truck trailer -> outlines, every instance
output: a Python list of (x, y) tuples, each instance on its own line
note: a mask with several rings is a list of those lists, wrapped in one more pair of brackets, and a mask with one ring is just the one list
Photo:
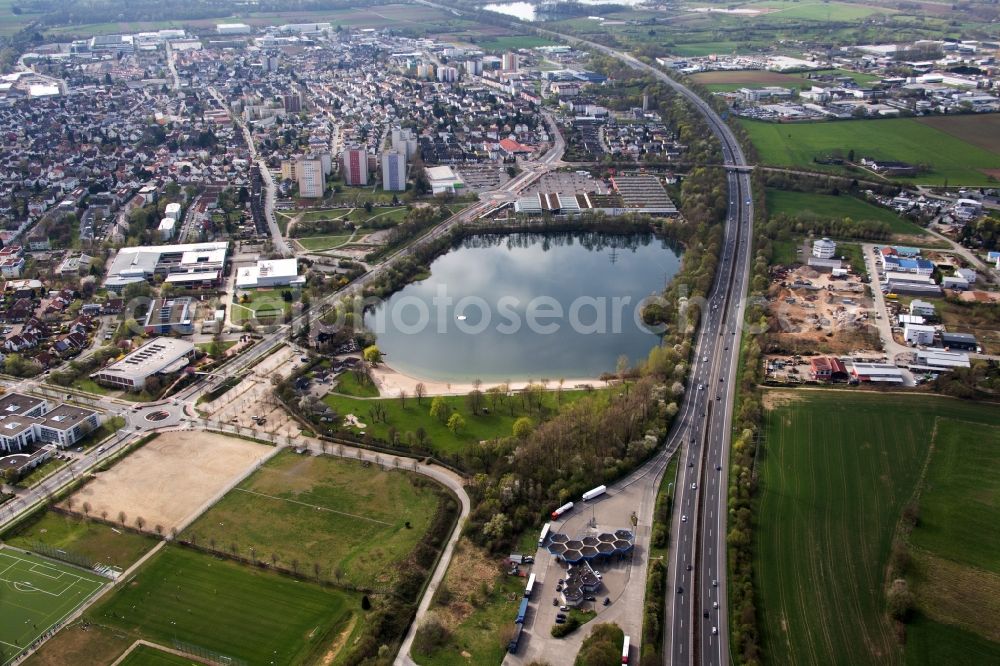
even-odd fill
[(556, 519), (574, 507), (574, 502), (569, 502), (554, 510), (551, 515), (551, 518)]
[(604, 494), (607, 489), (605, 485), (600, 485), (586, 492), (582, 496), (583, 501), (588, 501)]

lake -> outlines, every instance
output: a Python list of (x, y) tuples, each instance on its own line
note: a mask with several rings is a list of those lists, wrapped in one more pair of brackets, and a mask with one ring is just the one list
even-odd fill
[(479, 378), (485, 381), (597, 378), (603, 372), (614, 372), (619, 355), (627, 355), (632, 363), (644, 357), (659, 341), (658, 333), (642, 324), (640, 315), (644, 299), (656, 296), (680, 268), (680, 252), (666, 241), (650, 235), (624, 236), (592, 233), (552, 234), (479, 235), (470, 237), (431, 263), (429, 278), (412, 283), (366, 313), (365, 326), (373, 332), (389, 366), (400, 372), (426, 380), (464, 382)]
[[(543, 3), (533, 2), (517, 1), (519, 2), (505, 2), (485, 4), (482, 9), (515, 17), (521, 20), (532, 22), (538, 20), (538, 7)], [(576, 4), (593, 6), (606, 5), (637, 6), (642, 4), (648, 0), (577, 0)], [(546, 7), (552, 7), (554, 3), (546, 3)]]

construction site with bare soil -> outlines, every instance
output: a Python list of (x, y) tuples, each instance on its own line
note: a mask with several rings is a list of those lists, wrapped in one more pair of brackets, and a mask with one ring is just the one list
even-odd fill
[(859, 276), (842, 271), (836, 273), (822, 272), (807, 265), (773, 267), (767, 299), (768, 329), (761, 346), (765, 354), (795, 355), (834, 354), (852, 355), (860, 351), (872, 352), (881, 348), (874, 320), (876, 316), (873, 301), (868, 292), (868, 287)]

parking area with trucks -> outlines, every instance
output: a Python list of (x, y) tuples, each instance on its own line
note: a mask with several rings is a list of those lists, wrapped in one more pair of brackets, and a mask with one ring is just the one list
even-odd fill
[[(503, 664), (527, 664), (540, 660), (554, 665), (572, 664), (581, 643), (594, 623), (613, 622), (621, 626), (630, 638), (629, 654), (639, 654), (635, 639), (641, 633), (641, 603), (645, 580), (644, 567), (637, 566), (646, 558), (645, 545), (648, 541), (649, 527), (633, 525), (633, 513), (642, 500), (638, 490), (628, 486), (610, 491), (604, 486), (598, 486), (551, 512), (552, 519), (539, 530), (538, 546), (526, 580), (526, 591), (530, 585), (531, 595), (521, 601), (518, 617), (523, 617), (523, 622), (517, 625)], [(551, 629), (576, 611), (593, 611), (597, 615), (574, 632), (563, 638), (552, 637)], [(553, 554), (553, 544), (559, 544), (554, 550), (566, 553), (565, 557)], [(577, 590), (581, 596), (577, 604), (572, 597)], [(606, 550), (610, 555), (596, 555), (597, 549)], [(588, 582), (587, 587), (579, 587), (582, 578)], [(608, 545), (601, 545), (602, 534)], [(617, 538), (631, 533), (632, 538)]]

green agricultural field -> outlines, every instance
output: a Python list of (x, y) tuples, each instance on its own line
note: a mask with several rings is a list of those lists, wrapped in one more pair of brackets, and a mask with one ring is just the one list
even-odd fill
[(144, 645), (137, 645), (119, 664), (119, 666), (200, 666), (203, 662), (197, 661), (151, 647)]
[(971, 422), (944, 421), (938, 424), (934, 439), (934, 449), (927, 472), (926, 485), (920, 496), (920, 521), (910, 538), (914, 545), (956, 562), (1000, 574), (1000, 520), (1000, 426), (990, 428)]
[(476, 45), (485, 50), (502, 51), (525, 49), (530, 49), (541, 46), (546, 46), (554, 44), (554, 42), (532, 35), (512, 35), (508, 36), (490, 37), (477, 41)]
[(912, 564), (906, 576), (912, 585), (918, 607), (928, 620), (972, 633), (981, 639), (994, 641), (991, 648), (1000, 652), (1000, 555), (994, 545), (1000, 540), (1000, 426), (987, 427), (967, 421), (943, 420), (937, 422), (933, 435), (933, 448), (919, 499), (919, 520), (909, 536)]
[(64, 550), (73, 555), (77, 555), (96, 563), (126, 569), (137, 561), (155, 545), (156, 540), (130, 531), (117, 529), (105, 524), (50, 511), (46, 511), (26, 524), (15, 529), (14, 533), (3, 537), (8, 544), (27, 550), (37, 549), (38, 544)]
[(888, 13), (892, 11), (881, 7), (867, 6), (859, 4), (850, 4), (838, 2), (799, 2), (795, 0), (763, 0), (759, 2), (740, 6), (749, 9), (774, 10), (768, 13), (760, 15), (755, 18), (755, 22), (772, 22), (778, 20), (798, 20), (827, 22), (832, 21), (842, 22), (851, 21), (857, 21), (877, 12)]
[(918, 225), (902, 218), (892, 211), (846, 194), (838, 196), (790, 191), (768, 188), (766, 192), (768, 213), (772, 216), (782, 214), (794, 217), (798, 216), (829, 219), (850, 218), (855, 221), (875, 221), (887, 223), (893, 233), (904, 235), (925, 235), (926, 231)]
[(391, 585), (396, 565), (405, 559), (423, 536), (438, 507), (438, 495), (423, 480), (401, 471), (383, 471), (360, 463), (328, 456), (305, 457), (289, 452), (279, 454), (223, 498), (181, 535), (204, 545), (212, 541), (225, 550), (235, 543), (239, 553), (249, 558), (251, 546), (260, 560), (269, 561), (274, 554), (280, 567), (291, 567), (294, 561), (302, 571), (314, 576), (316, 564), (323, 578), (368, 587)]
[[(843, 69), (833, 69), (831, 70), (819, 70), (816, 72), (806, 72), (796, 75), (806, 79), (807, 84), (815, 83), (808, 80), (811, 74), (818, 74), (851, 77), (857, 84), (862, 86), (870, 84), (880, 80), (880, 76)], [(817, 85), (823, 85), (820, 81)]]
[(804, 390), (793, 392), (766, 391), (767, 404), (765, 439), (760, 458), (760, 493), (754, 563), (758, 585), (758, 607), (765, 658), (772, 663), (819, 663), (886, 664), (901, 663), (904, 655), (885, 612), (884, 580), (893, 534), (904, 506), (914, 494), (937, 424), (966, 420), (977, 437), (1000, 423), (1000, 408), (931, 396), (884, 395), (868, 392)]
[(152, 558), (127, 586), (120, 587), (113, 595), (88, 611), (88, 620), (168, 645), (176, 640), (253, 664), (298, 664), (312, 660), (349, 624), (360, 603), (354, 595), (285, 577), (171, 545)]
[(0, 664), (8, 664), (37, 639), (71, 614), (99, 591), (109, 581), (89, 571), (5, 547), (0, 553), (0, 619)]
[(932, 621), (918, 614), (917, 618), (908, 624), (905, 660), (906, 666), (929, 666), (995, 664), (1000, 663), (1000, 644), (986, 640), (971, 632)]
[[(431, 398), (425, 397), (420, 403), (412, 396), (405, 400), (405, 404), (397, 398), (385, 398), (377, 401), (385, 413), (385, 421), (372, 419), (373, 401), (330, 393), (322, 400), (342, 418), (352, 413), (367, 427), (363, 431), (385, 440), (389, 440), (389, 429), (393, 427), (402, 438), (408, 433), (415, 433), (422, 428), (432, 449), (450, 454), (458, 454), (479, 441), (511, 436), (514, 421), (519, 417), (527, 415), (537, 423), (539, 419), (535, 411), (528, 412), (522, 404), (519, 396), (515, 395), (507, 405), (499, 405), (494, 411), (489, 396), (485, 398), (484, 404), (491, 407), (489, 414), (472, 415), (465, 396), (446, 396), (442, 398), (452, 411), (461, 414), (465, 421), (465, 427), (457, 433), (450, 432), (445, 422), (430, 415)], [(558, 407), (558, 398), (555, 392), (547, 392), (543, 399), (543, 412), (550, 413)], [(585, 390), (563, 391), (561, 399), (564, 403), (574, 400), (587, 393)], [(507, 407), (513, 403), (513, 415)], [(355, 429), (359, 434), (363, 429)]]
[(769, 165), (843, 172), (843, 168), (815, 164), (813, 159), (826, 157), (837, 151), (846, 156), (853, 150), (858, 161), (863, 157), (930, 165), (931, 171), (907, 180), (917, 183), (940, 185), (947, 179), (949, 185), (986, 185), (991, 182), (985, 170), (1000, 169), (1000, 154), (990, 152), (913, 119), (869, 120), (784, 124), (742, 120), (759, 152), (762, 162)]

